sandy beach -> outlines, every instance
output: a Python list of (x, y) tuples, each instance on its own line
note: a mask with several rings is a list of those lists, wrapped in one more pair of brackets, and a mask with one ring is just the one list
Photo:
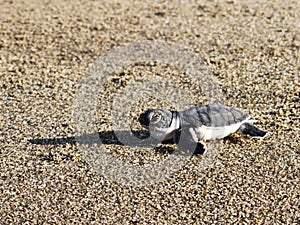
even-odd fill
[[(149, 1), (56, 1), (17, 1), (1, 0), (0, 15), (0, 224), (230, 224), (300, 224), (300, 60), (300, 1), (287, 0), (259, 1), (159, 0)], [(188, 105), (202, 105), (217, 97), (217, 88), (224, 104), (241, 109), (258, 120), (257, 126), (270, 132), (265, 139), (248, 138), (236, 133), (224, 139), (219, 146), (213, 162), (206, 168), (201, 167), (206, 156), (202, 154), (193, 155), (181, 166), (181, 156), (174, 153), (176, 146), (170, 144), (147, 148), (138, 144), (124, 144), (129, 138), (130, 129), (139, 130), (138, 115), (147, 109), (155, 107), (181, 110)], [(178, 167), (169, 179), (165, 178), (171, 167), (157, 167), (158, 180), (147, 172), (140, 184), (130, 183), (134, 173), (141, 174), (136, 168), (144, 168), (148, 165), (159, 165), (169, 159), (172, 165)], [(201, 75), (189, 76), (189, 72), (197, 74), (199, 65), (209, 72), (211, 81), (218, 86), (205, 91)], [(90, 143), (86, 149), (80, 140), (87, 139), (92, 140), (94, 134), (102, 139), (100, 154), (93, 152), (96, 143)], [(88, 135), (78, 136), (78, 127), (83, 126), (85, 116), (92, 119), (88, 128), (81, 130)], [(112, 71), (100, 68), (104, 61), (108, 65), (115, 63)], [(117, 116), (128, 112), (128, 117), (123, 124)], [(116, 126), (123, 130), (118, 139), (114, 133)], [(176, 69), (176, 63), (186, 65), (188, 69)], [(80, 106), (80, 115), (74, 112), (74, 106)], [(104, 155), (111, 158), (115, 164), (104, 160)], [(169, 88), (176, 93), (168, 98)], [(85, 95), (84, 90), (91, 93)]]

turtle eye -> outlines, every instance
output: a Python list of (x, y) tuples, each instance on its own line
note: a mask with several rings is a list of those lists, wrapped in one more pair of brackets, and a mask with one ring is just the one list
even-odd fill
[(155, 114), (151, 117), (150, 123), (153, 124), (155, 124), (159, 122), (161, 118), (161, 114), (157, 113), (153, 113)]

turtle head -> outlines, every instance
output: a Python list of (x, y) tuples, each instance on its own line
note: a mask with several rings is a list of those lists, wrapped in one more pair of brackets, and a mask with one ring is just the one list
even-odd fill
[(155, 129), (160, 129), (169, 128), (171, 124), (172, 120), (172, 112), (168, 110), (160, 109), (149, 109), (140, 115), (138, 120), (142, 126), (148, 129), (150, 128)]

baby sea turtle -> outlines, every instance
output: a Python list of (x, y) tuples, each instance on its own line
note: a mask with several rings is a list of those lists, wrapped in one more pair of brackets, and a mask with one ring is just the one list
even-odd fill
[(193, 107), (184, 111), (171, 111), (164, 109), (150, 109), (140, 115), (139, 121), (142, 126), (149, 130), (151, 137), (160, 141), (164, 141), (172, 139), (175, 143), (179, 142), (180, 133), (185, 132), (186, 133), (185, 137), (190, 139), (193, 143), (201, 143), (206, 150), (205, 140), (212, 140), (221, 139), (239, 130), (242, 134), (257, 138), (263, 138), (267, 135), (266, 131), (260, 129), (252, 124), (257, 121), (253, 119), (249, 115), (238, 109), (222, 105), (207, 105), (205, 106)]

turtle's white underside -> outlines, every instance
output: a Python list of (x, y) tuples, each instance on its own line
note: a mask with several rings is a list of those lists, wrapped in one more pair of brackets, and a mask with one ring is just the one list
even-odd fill
[(208, 140), (221, 139), (235, 132), (240, 128), (242, 124), (247, 123), (252, 123), (256, 121), (250, 118), (252, 117), (250, 117), (246, 119), (239, 123), (233, 124), (228, 126), (220, 127), (212, 127), (202, 126), (197, 128), (193, 128), (195, 134), (193, 135), (195, 140), (196, 137), (199, 140)]

